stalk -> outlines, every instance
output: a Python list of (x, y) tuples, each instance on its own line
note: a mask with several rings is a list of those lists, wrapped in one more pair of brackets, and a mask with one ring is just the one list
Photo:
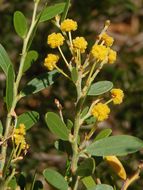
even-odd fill
[[(35, 1), (33, 13), (31, 24), (28, 32), (26, 36), (23, 41), (22, 56), (21, 55), (20, 65), (18, 73), (15, 84), (14, 85), (14, 98), (13, 100), (11, 109), (7, 115), (6, 124), (5, 132), (4, 135), (4, 139), (7, 139), (12, 128), (12, 116), (14, 112), (16, 105), (19, 99), (18, 94), (18, 90), (20, 82), (22, 77), (24, 64), (27, 55), (28, 49), (28, 44), (30, 39), (32, 35), (32, 33), (36, 24), (36, 16), (38, 5), (40, 1)], [(4, 141), (6, 142), (2, 144), (1, 154), (2, 158), (1, 160), (0, 171), (1, 177), (3, 177), (3, 170), (5, 166), (6, 162), (7, 146), (7, 141)]]

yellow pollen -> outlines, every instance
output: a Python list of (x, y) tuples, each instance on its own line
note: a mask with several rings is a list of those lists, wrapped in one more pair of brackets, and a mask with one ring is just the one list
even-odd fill
[(59, 58), (60, 57), (54, 54), (48, 54), (46, 58), (45, 59), (44, 65), (47, 69), (51, 71), (52, 70), (55, 68), (57, 61), (58, 63)]
[(53, 33), (49, 35), (47, 41), (48, 45), (52, 48), (56, 48), (62, 45), (63, 45), (65, 39), (64, 38), (61, 33)]
[(103, 45), (97, 45), (95, 44), (92, 48), (91, 52), (93, 56), (93, 57), (100, 61), (103, 61), (107, 58), (108, 52), (109, 51), (107, 47)]
[(117, 55), (116, 51), (115, 51), (111, 49), (110, 48), (108, 56), (108, 60), (109, 64), (113, 64), (116, 60)]
[(77, 30), (77, 22), (72, 20), (73, 19), (68, 19), (64, 20), (61, 24), (61, 30), (66, 32), (73, 31)]
[(113, 99), (113, 103), (116, 104), (121, 104), (123, 100), (124, 96), (124, 92), (120, 89), (112, 89), (111, 91), (111, 95)]
[(110, 36), (108, 34), (104, 33), (104, 35), (103, 33), (101, 39), (103, 40), (105, 45), (108, 47), (112, 46), (112, 45), (114, 41), (114, 39)]
[(81, 53), (84, 53), (86, 49), (88, 44), (84, 37), (76, 37), (73, 41), (73, 48), (76, 50), (80, 50)]
[(92, 114), (98, 121), (102, 121), (108, 118), (110, 111), (110, 109), (107, 105), (102, 103), (97, 103), (99, 104), (94, 105), (92, 109)]

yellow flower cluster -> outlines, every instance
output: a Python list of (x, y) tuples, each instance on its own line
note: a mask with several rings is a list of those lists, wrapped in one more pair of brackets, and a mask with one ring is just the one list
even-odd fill
[(76, 37), (73, 41), (73, 48), (76, 50), (80, 50), (81, 53), (84, 53), (86, 49), (88, 44), (84, 37)]
[(102, 103), (97, 103), (99, 104), (94, 105), (92, 109), (92, 114), (98, 121), (102, 121), (108, 118), (110, 111), (110, 109), (107, 105)]
[(95, 44), (92, 48), (91, 52), (94, 58), (95, 58), (99, 61), (101, 61), (105, 60), (108, 54), (108, 50), (109, 51), (107, 47), (103, 45), (97, 45)]
[(113, 101), (114, 104), (121, 104), (123, 100), (124, 96), (124, 92), (120, 89), (112, 89), (111, 92), (111, 94)]
[(53, 49), (58, 47), (62, 45), (63, 45), (65, 39), (64, 38), (62, 34), (60, 33), (53, 33), (49, 35), (47, 41), (48, 45), (52, 48), (53, 48)]
[(60, 27), (62, 31), (66, 32), (73, 31), (77, 30), (77, 22), (72, 20), (73, 19), (68, 19), (64, 20), (61, 24), (61, 27)]
[(59, 58), (60, 57), (54, 54), (48, 54), (46, 58), (45, 57), (44, 65), (47, 69), (48, 67), (48, 71), (49, 69), (50, 71), (54, 69), (56, 65), (57, 61), (58, 63)]
[(109, 51), (108, 58), (108, 62), (109, 64), (113, 64), (116, 60), (117, 55), (116, 51), (115, 51), (111, 49)]
[(27, 146), (25, 139), (26, 132), (25, 127), (25, 125), (24, 124), (20, 124), (19, 127), (19, 128), (14, 129), (14, 133), (13, 138), (16, 145), (16, 146), (20, 146), (21, 149), (25, 149)]
[(113, 169), (116, 173), (121, 179), (126, 180), (127, 177), (126, 172), (122, 164), (119, 159), (115, 156), (106, 156), (105, 159), (107, 162)]
[(114, 39), (112, 37), (105, 33), (103, 33), (101, 37), (101, 38), (104, 42), (104, 44), (108, 47), (112, 46), (114, 41)]

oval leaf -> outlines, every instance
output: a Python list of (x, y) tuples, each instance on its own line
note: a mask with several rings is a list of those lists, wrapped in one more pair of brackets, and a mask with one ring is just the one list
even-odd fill
[(110, 136), (110, 135), (112, 132), (113, 131), (109, 128), (105, 129), (104, 129), (100, 132), (98, 134), (95, 138), (94, 141), (96, 141), (106, 137)]
[(52, 72), (47, 72), (38, 76), (29, 82), (21, 92), (21, 97), (22, 97), (32, 94), (36, 93), (48, 87), (53, 84), (55, 79), (57, 78), (58, 72), (56, 71), (50, 71)]
[(0, 66), (4, 72), (6, 76), (7, 76), (9, 65), (12, 65), (11, 60), (9, 58), (7, 53), (2, 45), (0, 43)]
[(143, 147), (143, 141), (135, 137), (127, 135), (119, 135), (115, 136), (112, 136), (96, 141), (87, 147), (86, 150), (89, 154), (96, 156), (105, 156), (114, 155), (118, 156), (127, 155), (127, 154), (136, 152), (142, 149)]
[(23, 72), (26, 72), (31, 66), (38, 58), (38, 53), (36, 51), (32, 50), (28, 52), (26, 57), (23, 69)]
[(14, 22), (13, 20), (14, 24), (14, 27), (16, 32), (20, 37), (24, 38), (27, 32), (27, 27), (28, 29), (27, 24), (27, 22), (25, 17), (22, 12), (18, 11), (17, 10), (14, 14)]
[(17, 120), (17, 127), (16, 125), (17, 129), (21, 123), (25, 125), (27, 131), (29, 129), (35, 124), (39, 121), (39, 113), (38, 113), (34, 111), (28, 111), (30, 112), (26, 112), (20, 115)]
[(113, 190), (113, 187), (105, 184), (99, 184), (94, 187), (90, 188), (87, 189), (90, 190)]
[(92, 188), (96, 186), (96, 184), (93, 178), (91, 177), (93, 176), (87, 176), (89, 177), (84, 177), (82, 180), (83, 183), (87, 189), (90, 188)]
[(12, 105), (14, 94), (14, 89), (15, 75), (14, 70), (12, 65), (9, 65), (8, 70), (6, 84), (6, 102), (8, 111), (10, 111)]
[(77, 81), (78, 77), (78, 73), (76, 68), (74, 66), (71, 73), (71, 76), (72, 80), (75, 84)]
[(84, 160), (79, 166), (76, 173), (78, 176), (89, 176), (93, 174), (95, 169), (95, 162), (93, 158), (89, 158), (85, 160)]
[(68, 185), (63, 176), (59, 173), (58, 172), (51, 169), (45, 169), (43, 173), (43, 174), (45, 178), (49, 183), (50, 184), (56, 188), (60, 190), (68, 190)]
[(40, 23), (41, 22), (47, 21), (53, 18), (57, 15), (61, 14), (65, 9), (65, 5), (67, 4), (64, 3), (58, 3), (54, 5), (49, 7), (45, 8), (41, 15), (40, 19)]
[(97, 96), (105, 93), (109, 91), (113, 88), (113, 83), (109, 81), (100, 81), (98, 82), (97, 82), (91, 85), (91, 86), (88, 92), (88, 95), (93, 96)]
[(45, 117), (45, 120), (51, 132), (55, 134), (56, 136), (57, 134), (57, 137), (63, 140), (68, 140), (69, 138), (69, 131), (66, 126), (65, 124), (57, 114), (52, 112), (48, 112)]

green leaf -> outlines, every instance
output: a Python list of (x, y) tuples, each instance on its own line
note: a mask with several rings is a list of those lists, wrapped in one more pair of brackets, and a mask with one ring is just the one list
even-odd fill
[(94, 187), (86, 189), (88, 190), (113, 190), (113, 187), (105, 184), (99, 184)]
[(39, 121), (39, 113), (34, 111), (30, 111), (26, 112), (20, 115), (17, 120), (17, 126), (16, 127), (18, 128), (20, 123), (24, 124), (26, 128), (26, 130), (30, 129), (31, 127)]
[(71, 73), (71, 76), (72, 80), (75, 84), (77, 81), (78, 77), (78, 73), (76, 68), (74, 66)]
[(89, 107), (87, 105), (83, 110), (81, 114), (81, 118), (82, 118), (88, 113), (89, 109)]
[(36, 51), (32, 50), (28, 52), (26, 57), (23, 69), (23, 72), (26, 72), (31, 66), (38, 58), (38, 53)]
[(14, 18), (13, 23), (14, 21), (14, 27), (16, 32), (20, 37), (24, 38), (27, 32), (28, 28), (26, 19), (22, 12), (18, 11), (17, 10), (14, 14)]
[(45, 116), (45, 120), (47, 125), (52, 133), (54, 133), (59, 139), (66, 140), (68, 141), (69, 137), (69, 131), (66, 126), (65, 124), (57, 114), (52, 112), (47, 112), (47, 114)]
[(106, 156), (113, 155), (120, 156), (127, 155), (127, 154), (136, 152), (142, 149), (143, 147), (143, 141), (135, 137), (127, 135), (118, 135), (116, 136), (112, 136), (96, 141), (87, 147), (86, 150), (89, 154), (96, 156)]
[(15, 190), (17, 186), (17, 182), (15, 177), (13, 177), (10, 181), (8, 185), (8, 186), (11, 190)]
[(84, 160), (79, 166), (76, 173), (78, 176), (89, 176), (93, 174), (95, 170), (95, 162), (93, 158), (88, 158)]
[(59, 173), (58, 172), (51, 169), (45, 169), (43, 173), (43, 174), (45, 178), (48, 182), (50, 184), (54, 187), (60, 190), (68, 190), (68, 185), (63, 176)]
[(8, 111), (10, 111), (10, 109), (11, 109), (14, 96), (14, 89), (15, 75), (13, 67), (13, 65), (9, 65), (8, 70), (6, 84), (6, 103)]
[(68, 11), (70, 7), (70, 0), (66, 0), (65, 8), (64, 9), (61, 19), (61, 21), (64, 21), (66, 19)]
[(0, 138), (3, 134), (3, 126), (1, 120), (0, 123)]
[(113, 131), (109, 128), (105, 129), (103, 129), (96, 137), (94, 140), (95, 141), (99, 140), (106, 137), (110, 136), (110, 135), (112, 132)]
[(91, 85), (91, 86), (88, 92), (88, 95), (93, 96), (97, 96), (105, 93), (109, 91), (113, 88), (113, 83), (109, 81), (100, 81), (98, 82), (97, 82)]
[(93, 116), (90, 117), (85, 120), (85, 121), (88, 125), (92, 124), (96, 122), (96, 118)]
[(40, 20), (40, 22), (44, 22), (49, 20), (53, 18), (57, 15), (61, 14), (65, 9), (65, 5), (67, 4), (64, 3), (58, 3), (54, 5), (49, 7), (45, 8), (41, 15)]
[(84, 177), (82, 180), (83, 183), (87, 189), (90, 188), (92, 188), (96, 186), (96, 184), (92, 177), (93, 176), (87, 176), (89, 177)]
[(11, 60), (10, 60), (8, 55), (3, 46), (0, 44), (0, 66), (4, 72), (6, 76), (7, 76), (9, 65), (12, 65)]
[(34, 94), (48, 87), (53, 84), (55, 79), (57, 78), (58, 72), (56, 71), (50, 71), (52, 72), (47, 72), (38, 76), (30, 81), (21, 92), (21, 96), (23, 97), (31, 94)]

